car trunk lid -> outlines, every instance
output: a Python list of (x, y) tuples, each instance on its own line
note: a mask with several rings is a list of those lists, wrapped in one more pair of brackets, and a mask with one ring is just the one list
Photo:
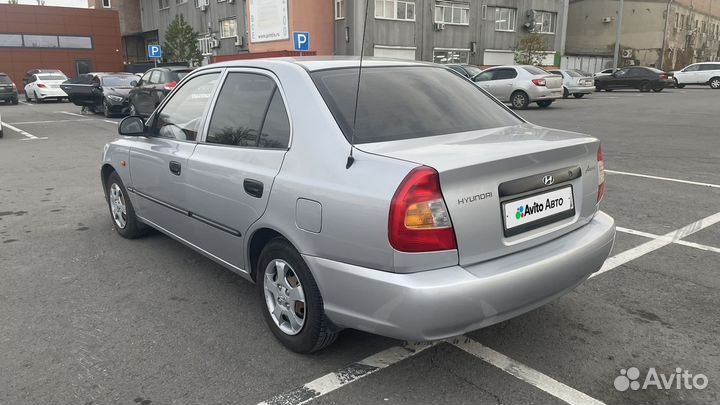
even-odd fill
[[(439, 173), (441, 189), (451, 218), (457, 241), (460, 265), (469, 265), (532, 247), (576, 229), (589, 221), (597, 210), (597, 191), (598, 185), (597, 156), (598, 142), (594, 138), (569, 132), (538, 127), (529, 123), (515, 126), (388, 142), (363, 144), (357, 146), (365, 151), (433, 167)], [(572, 207), (553, 217), (541, 219), (529, 226), (509, 222), (518, 202), (552, 199), (556, 200), (558, 193), (572, 197)], [(558, 180), (546, 185), (543, 181), (546, 175)]]

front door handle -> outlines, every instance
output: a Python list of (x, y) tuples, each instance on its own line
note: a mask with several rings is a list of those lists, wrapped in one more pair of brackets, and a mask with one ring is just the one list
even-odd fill
[(245, 179), (243, 183), (244, 189), (248, 195), (258, 198), (261, 198), (263, 194), (264, 186), (262, 182), (252, 179)]
[(181, 164), (178, 162), (174, 161), (170, 161), (169, 164), (169, 169), (172, 174), (177, 175), (179, 176), (181, 173)]

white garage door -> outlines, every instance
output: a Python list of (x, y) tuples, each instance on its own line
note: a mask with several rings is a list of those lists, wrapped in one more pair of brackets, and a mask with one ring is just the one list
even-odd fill
[(414, 47), (394, 47), (374, 46), (374, 56), (376, 57), (393, 58), (398, 59), (415, 60), (415, 54), (416, 52)]
[(493, 66), (502, 65), (514, 65), (514, 52), (507, 50), (485, 50), (484, 55), (483, 61), (483, 65)]

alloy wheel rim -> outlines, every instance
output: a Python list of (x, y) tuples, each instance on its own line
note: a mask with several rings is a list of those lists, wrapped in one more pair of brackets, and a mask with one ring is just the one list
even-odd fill
[(127, 212), (124, 195), (121, 188), (117, 183), (113, 183), (110, 188), (110, 203), (113, 220), (118, 227), (122, 229), (126, 228), (127, 222)]
[(524, 103), (525, 99), (526, 98), (522, 95), (516, 95), (514, 99), (514, 105), (517, 107), (522, 107)]
[(297, 335), (302, 329), (305, 323), (306, 316), (305, 297), (304, 291), (296, 272), (286, 261), (279, 259), (275, 259), (270, 261), (265, 270), (264, 287), (264, 294), (268, 310), (273, 321), (278, 328), (284, 333), (288, 335)]
[(720, 88), (720, 79), (715, 79), (712, 83), (712, 87), (716, 88)]

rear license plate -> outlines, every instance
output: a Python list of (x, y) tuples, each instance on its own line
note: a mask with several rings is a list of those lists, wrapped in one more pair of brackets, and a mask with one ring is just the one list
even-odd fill
[(572, 186), (567, 186), (553, 190), (509, 201), (502, 203), (502, 207), (505, 236), (513, 236), (551, 223), (566, 218), (571, 217), (575, 215), (574, 199)]

